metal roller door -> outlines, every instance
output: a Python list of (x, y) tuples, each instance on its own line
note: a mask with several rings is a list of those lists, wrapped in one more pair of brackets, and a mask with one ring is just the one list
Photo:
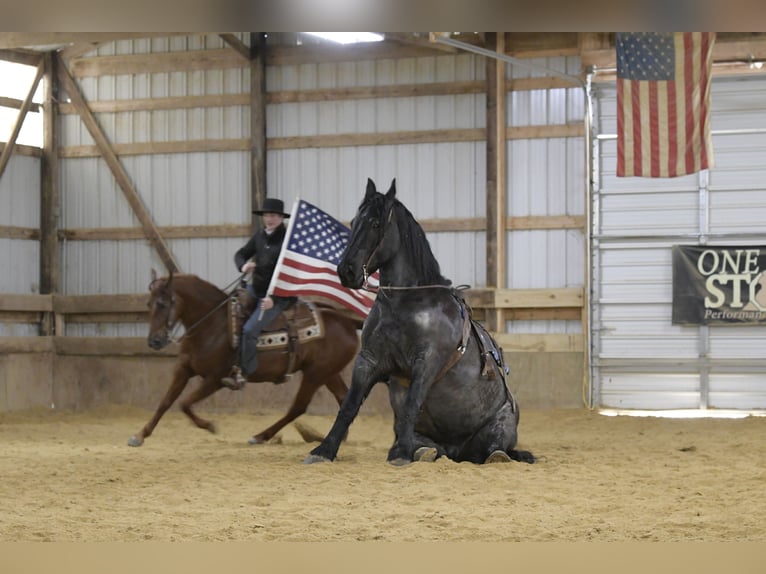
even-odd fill
[(737, 78), (713, 78), (711, 97), (711, 119), (715, 167), (698, 174), (676, 178), (616, 178), (616, 90), (614, 82), (593, 85), (594, 116), (591, 266), (591, 404), (598, 407), (628, 409), (734, 409), (753, 410), (766, 409), (766, 326), (726, 326), (672, 325), (672, 245), (766, 245), (766, 79), (759, 77)]

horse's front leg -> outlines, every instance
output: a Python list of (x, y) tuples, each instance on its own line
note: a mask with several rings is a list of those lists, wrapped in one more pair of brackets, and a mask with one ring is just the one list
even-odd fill
[(181, 409), (191, 420), (197, 427), (213, 433), (217, 431), (214, 423), (200, 417), (192, 410), (192, 406), (208, 397), (218, 390), (222, 388), (220, 381), (220, 376), (206, 376), (201, 382), (199, 386), (187, 397), (185, 397), (181, 404)]
[(423, 404), (437, 373), (429, 364), (434, 362), (419, 359), (414, 363), (413, 375), (408, 388), (403, 396), (396, 401), (392, 400), (395, 415), (394, 422), (395, 441), (389, 451), (387, 459), (390, 464), (400, 466), (413, 462), (416, 444), (415, 437), (415, 426)]
[(175, 367), (172, 382), (165, 395), (158, 406), (156, 411), (147, 424), (136, 434), (129, 438), (128, 445), (136, 447), (141, 446), (146, 438), (150, 436), (161, 418), (177, 399), (186, 386), (189, 380), (194, 374), (193, 370), (189, 364), (188, 359), (181, 357)]
[(332, 428), (320, 444), (304, 459), (304, 463), (310, 463), (331, 461), (335, 459), (341, 442), (346, 435), (351, 424), (356, 417), (363, 403), (375, 383), (381, 380), (381, 375), (378, 371), (376, 361), (363, 351), (358, 354), (354, 364), (351, 384), (342, 402)]

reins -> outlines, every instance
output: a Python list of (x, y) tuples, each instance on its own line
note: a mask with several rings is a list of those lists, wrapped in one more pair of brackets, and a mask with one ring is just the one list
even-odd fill
[[(182, 336), (178, 337), (174, 334), (179, 322), (177, 318), (172, 325), (169, 325), (170, 314), (166, 323), (166, 327), (169, 333), (168, 336), (171, 341), (175, 343), (179, 342), (188, 335), (215, 312), (226, 304), (230, 300), (234, 293), (234, 289), (230, 289), (235, 285), (243, 281), (245, 274), (242, 274), (221, 290), (227, 295), (222, 300), (204, 315), (187, 328)], [(175, 307), (175, 293), (173, 292), (171, 299), (171, 305)], [(154, 282), (150, 283), (150, 289)]]

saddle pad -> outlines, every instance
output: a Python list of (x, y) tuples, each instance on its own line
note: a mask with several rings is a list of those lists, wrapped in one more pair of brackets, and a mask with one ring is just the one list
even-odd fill
[(296, 338), (299, 343), (324, 337), (324, 330), (322, 320), (315, 305), (306, 301), (301, 300), (278, 316), (274, 321), (259, 337), (257, 343), (257, 350), (276, 350), (287, 349), (291, 336)]

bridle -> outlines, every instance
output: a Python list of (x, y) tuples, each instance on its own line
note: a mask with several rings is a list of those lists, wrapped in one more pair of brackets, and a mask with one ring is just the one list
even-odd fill
[[(171, 342), (179, 342), (222, 307), (231, 299), (234, 294), (234, 289), (230, 292), (215, 306), (204, 315), (185, 330), (184, 334), (180, 337), (173, 336), (173, 333), (178, 326), (179, 320), (176, 316), (174, 319), (175, 304), (176, 302), (175, 291), (171, 288), (169, 309), (164, 327), (166, 335)], [(242, 274), (223, 289), (225, 293), (234, 285), (242, 281), (245, 274)], [(162, 280), (158, 278), (150, 282), (149, 289), (151, 292), (155, 283)]]
[(368, 270), (370, 262), (381, 246), (385, 238), (386, 233), (391, 222), (393, 214), (394, 204), (390, 209), (379, 240), (377, 244), (368, 257), (366, 263), (362, 265), (363, 279), (362, 289), (369, 292), (374, 293), (384, 292), (387, 290), (409, 290), (435, 288), (441, 288), (452, 289), (452, 286), (446, 285), (426, 285), (404, 286), (384, 286), (380, 285), (376, 288), (370, 287), (368, 280), (371, 274)]
[(392, 219), (394, 206), (393, 204), (390, 209), (379, 240), (377, 244), (368, 257), (366, 263), (362, 265), (363, 279), (362, 289), (371, 292), (377, 292), (377, 290), (369, 287), (368, 280), (371, 274), (368, 271), (369, 264), (374, 256), (380, 248), (385, 238), (386, 233)]

